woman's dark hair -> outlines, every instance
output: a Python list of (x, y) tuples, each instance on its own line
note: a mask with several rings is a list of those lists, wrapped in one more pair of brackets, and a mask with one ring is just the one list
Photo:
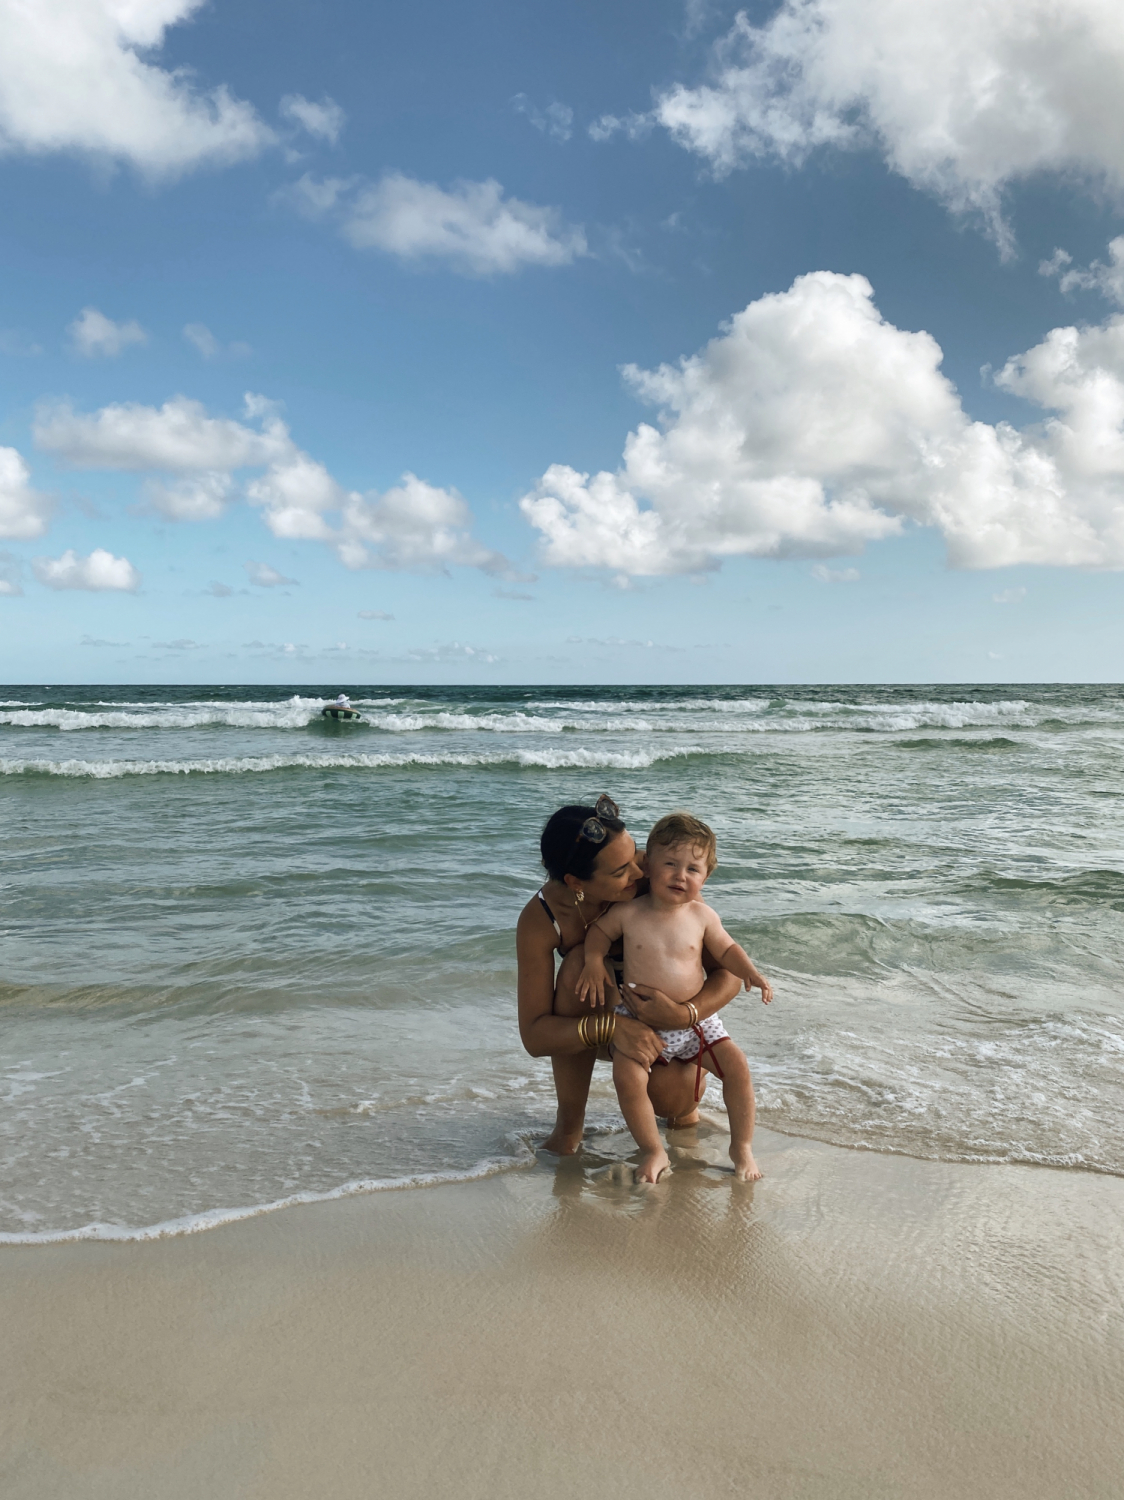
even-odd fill
[(544, 827), (540, 843), (542, 862), (551, 878), (561, 882), (566, 874), (572, 874), (580, 880), (589, 879), (592, 875), (597, 857), (605, 845), (579, 836), (584, 823), (591, 818), (596, 818), (612, 837), (626, 830), (624, 822), (617, 817), (598, 815), (595, 806), (579, 805), (567, 805), (555, 812)]

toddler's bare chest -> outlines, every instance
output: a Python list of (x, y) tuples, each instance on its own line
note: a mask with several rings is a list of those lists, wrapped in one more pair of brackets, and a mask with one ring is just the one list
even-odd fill
[(625, 951), (627, 956), (636, 961), (658, 958), (662, 962), (680, 964), (697, 963), (701, 960), (702, 932), (698, 923), (666, 923), (645, 921), (635, 923), (625, 934)]

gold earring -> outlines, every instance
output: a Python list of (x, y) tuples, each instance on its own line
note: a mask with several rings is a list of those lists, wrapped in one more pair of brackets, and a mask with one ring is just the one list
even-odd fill
[(580, 904), (584, 902), (585, 898), (583, 890), (579, 888), (575, 890), (575, 901)]

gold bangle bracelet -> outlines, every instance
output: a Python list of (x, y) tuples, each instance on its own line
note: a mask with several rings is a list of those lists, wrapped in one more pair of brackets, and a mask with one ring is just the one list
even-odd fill
[(587, 1017), (583, 1015), (578, 1021), (577, 1026), (578, 1036), (584, 1047), (588, 1047), (590, 1044), (585, 1030)]
[(615, 1031), (617, 1021), (617, 1017), (615, 1013), (611, 1012), (606, 1016), (606, 1026), (605, 1045), (611, 1045)]
[(689, 1024), (691, 1028), (697, 1027), (699, 1022), (699, 1013), (695, 1004), (689, 1001), (685, 1003), (689, 1013)]

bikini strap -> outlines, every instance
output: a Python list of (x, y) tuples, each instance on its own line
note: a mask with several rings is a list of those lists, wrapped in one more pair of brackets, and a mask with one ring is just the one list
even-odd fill
[(541, 887), (537, 893), (537, 897), (546, 913), (553, 926), (558, 938), (559, 947), (561, 947), (563, 936), (560, 926), (549, 904), (546, 899)]

